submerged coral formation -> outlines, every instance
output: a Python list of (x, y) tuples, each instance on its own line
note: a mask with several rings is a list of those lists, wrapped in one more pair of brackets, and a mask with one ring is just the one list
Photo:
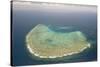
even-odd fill
[(76, 54), (81, 52), (87, 48), (90, 47), (90, 43), (88, 42), (86, 38), (81, 31), (65, 32), (66, 33), (56, 32), (54, 31), (49, 28), (48, 27), (48, 26), (41, 24), (39, 24), (36, 26), (27, 34), (26, 39), (26, 43), (27, 43), (26, 45), (28, 49), (31, 54), (36, 56), (40, 58), (54, 58), (66, 56)]

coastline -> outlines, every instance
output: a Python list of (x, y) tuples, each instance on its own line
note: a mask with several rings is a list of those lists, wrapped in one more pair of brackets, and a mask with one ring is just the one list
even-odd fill
[(84, 51), (86, 49), (91, 47), (90, 43), (88, 43), (87, 47), (85, 47), (79, 51), (78, 52), (74, 52), (66, 54), (64, 54), (61, 56), (52, 56), (46, 57), (48, 56), (42, 56), (34, 52), (29, 45), (30, 44), (27, 44), (27, 48), (30, 53), (35, 56), (41, 58), (50, 58), (48, 59), (52, 58), (50, 59), (57, 58), (67, 56), (68, 56), (72, 55), (77, 54)]

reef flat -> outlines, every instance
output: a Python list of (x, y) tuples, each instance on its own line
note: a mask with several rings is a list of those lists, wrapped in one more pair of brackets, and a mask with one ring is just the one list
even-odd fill
[(90, 47), (90, 44), (87, 40), (87, 39), (81, 31), (66, 32), (64, 33), (56, 32), (52, 30), (47, 26), (42, 24), (39, 24), (36, 26), (27, 34), (26, 39), (26, 45), (28, 50), (31, 54), (36, 56), (40, 58), (55, 58), (62, 57), (75, 54), (79, 53)]

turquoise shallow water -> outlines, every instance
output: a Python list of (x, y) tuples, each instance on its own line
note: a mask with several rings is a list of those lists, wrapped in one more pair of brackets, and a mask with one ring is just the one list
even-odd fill
[[(58, 10), (56, 8), (54, 13), (53, 11), (52, 13), (51, 9), (47, 9), (33, 10), (33, 8), (28, 9), (23, 7), (27, 7), (33, 6), (34, 3), (30, 3), (30, 6), (26, 5), (24, 1), (24, 5), (25, 6), (21, 5), (15, 8), (15, 6), (20, 5), (18, 4), (13, 4), (13, 15), (12, 22), (13, 24), (12, 29), (13, 27), (12, 34), (12, 56), (12, 65), (18, 66), (27, 65), (36, 65), (43, 64), (66, 63), (78, 62), (89, 61), (96, 61), (97, 59), (97, 28), (96, 30), (97, 24), (97, 13), (95, 12), (90, 12), (96, 10), (96, 7), (88, 7), (91, 8), (91, 11), (84, 11), (87, 9), (84, 9), (83, 13), (81, 10), (80, 12), (78, 11), (82, 8), (76, 10), (68, 11), (70, 9), (66, 8), (65, 8), (61, 10), (59, 8), (60, 14), (59, 12), (57, 13)], [(51, 29), (57, 32), (69, 32), (78, 30), (84, 33), (88, 40), (91, 44), (91, 48), (89, 49), (87, 49), (81, 53), (70, 56), (54, 59), (39, 59), (41, 58), (31, 56), (27, 49), (25, 45), (26, 45), (25, 38), (28, 32), (34, 27), (38, 24), (42, 23), (41, 24), (51, 25), (52, 26), (47, 26)], [(68, 29), (58, 29), (55, 27), (70, 27), (70, 29), (66, 28)], [(22, 4), (23, 2), (20, 2), (20, 4)], [(37, 6), (35, 6), (38, 8), (41, 8)], [(73, 7), (76, 8), (78, 7)]]

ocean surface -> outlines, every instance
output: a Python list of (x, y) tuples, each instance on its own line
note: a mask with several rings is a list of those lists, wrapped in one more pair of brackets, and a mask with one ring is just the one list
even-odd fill
[[(97, 59), (97, 8), (96, 6), (80, 5), (76, 5), (58, 4), (50, 3), (32, 2), (12, 2), (12, 35), (12, 65), (16, 66), (29, 65), (35, 65), (46, 64), (63, 63), (83, 62), (88, 61), (96, 61)], [(65, 57), (52, 60), (48, 59), (49, 60), (33, 58), (28, 51), (26, 47), (26, 40), (25, 42), (26, 36), (30, 30), (32, 30), (37, 24), (43, 24), (47, 25), (52, 29), (54, 29), (56, 31), (73, 31), (78, 30), (82, 32), (87, 38), (88, 42), (92, 43), (91, 44), (91, 48), (89, 48), (78, 54), (77, 54), (70, 56)], [(63, 29), (57, 30), (56, 27), (68, 27), (73, 28), (69, 30)]]

